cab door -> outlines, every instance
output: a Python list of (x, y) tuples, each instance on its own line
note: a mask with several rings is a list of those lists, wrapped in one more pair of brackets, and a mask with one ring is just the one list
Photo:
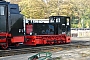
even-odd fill
[(7, 10), (6, 5), (0, 5), (0, 32), (7, 32)]

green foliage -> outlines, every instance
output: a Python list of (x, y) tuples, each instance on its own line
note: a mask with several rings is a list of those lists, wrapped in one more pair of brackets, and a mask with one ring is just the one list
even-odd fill
[(19, 6), (21, 7), (22, 14), (26, 15), (24, 16), (28, 18), (34, 18), (32, 19), (39, 18), (43, 18), (45, 14), (45, 11), (46, 7), (45, 2), (44, 2), (41, 0), (21, 0), (21, 2), (19, 2)]
[(90, 28), (90, 24), (88, 23), (90, 23), (90, 19), (88, 20), (83, 21), (86, 22), (84, 24), (84, 28)]
[(72, 27), (77, 28), (78, 28), (78, 25), (76, 24), (71, 24), (71, 28), (74, 28)]
[[(37, 19), (44, 18), (48, 18), (49, 16), (56, 15), (61, 15), (70, 16), (71, 18), (72, 28), (76, 28), (77, 27), (81, 28), (84, 27), (88, 27), (85, 25), (89, 25), (90, 26), (89, 22), (90, 23), (89, 19), (90, 21), (90, 0), (46, 0), (46, 2), (43, 0), (18, 0), (18, 2), (15, 0), (11, 0), (11, 2), (15, 2), (16, 4), (16, 1), (19, 5), (21, 9), (21, 13), (25, 15), (26, 18), (30, 18), (35, 19), (36, 18)], [(82, 23), (81, 21), (83, 18), (84, 22)], [(78, 26), (79, 25), (81, 26)]]

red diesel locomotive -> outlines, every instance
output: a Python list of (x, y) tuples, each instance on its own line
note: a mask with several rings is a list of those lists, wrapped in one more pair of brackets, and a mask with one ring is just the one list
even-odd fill
[(49, 23), (34, 23), (33, 20), (31, 24), (31, 21), (30, 21), (24, 25), (26, 26), (25, 29), (26, 29), (25, 32), (25, 39), (26, 39), (24, 43), (24, 44), (29, 45), (33, 45), (42, 44), (40, 45), (44, 44), (42, 45), (47, 44), (51, 44), (49, 45), (54, 44), (69, 43), (70, 43), (70, 17), (60, 16), (53, 16), (49, 17)]
[(49, 19), (48, 23), (34, 23), (33, 21), (27, 20), (29, 22), (24, 22), (27, 21), (23, 19), (23, 15), (21, 14), (20, 14), (18, 5), (16, 4), (11, 4), (8, 2), (4, 1), (0, 1), (0, 22), (1, 20), (0, 25), (0, 46), (4, 49), (8, 48), (8, 46), (13, 46), (11, 45), (17, 46), (20, 44), (18, 43), (23, 43), (25, 45), (39, 45), (50, 44), (50, 45), (54, 44), (69, 43), (70, 43), (71, 40), (70, 39), (71, 32), (70, 17), (64, 16), (53, 16), (49, 17)]

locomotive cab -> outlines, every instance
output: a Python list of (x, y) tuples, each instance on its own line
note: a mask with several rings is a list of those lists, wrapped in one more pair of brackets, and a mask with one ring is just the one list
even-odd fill
[(3, 33), (1, 32), (13, 34), (11, 35), (14, 36), (23, 35), (23, 16), (24, 15), (20, 14), (19, 10), (19, 6), (16, 4), (11, 4), (8, 2), (4, 1), (0, 1), (0, 22), (1, 20), (0, 25), (0, 32)]
[(71, 36), (71, 28), (70, 21), (70, 17), (64, 16), (53, 16), (49, 17), (49, 23), (55, 23), (55, 32), (56, 30), (55, 34), (66, 34), (67, 36)]

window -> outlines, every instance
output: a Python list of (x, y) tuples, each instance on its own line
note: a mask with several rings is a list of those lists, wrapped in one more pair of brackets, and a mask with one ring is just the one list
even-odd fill
[(52, 17), (50, 20), (50, 23), (54, 23), (54, 19)]
[(67, 25), (69, 25), (69, 18), (67, 18)]
[(0, 6), (0, 15), (4, 15), (4, 6)]
[(56, 18), (56, 22), (60, 22), (60, 18)]

